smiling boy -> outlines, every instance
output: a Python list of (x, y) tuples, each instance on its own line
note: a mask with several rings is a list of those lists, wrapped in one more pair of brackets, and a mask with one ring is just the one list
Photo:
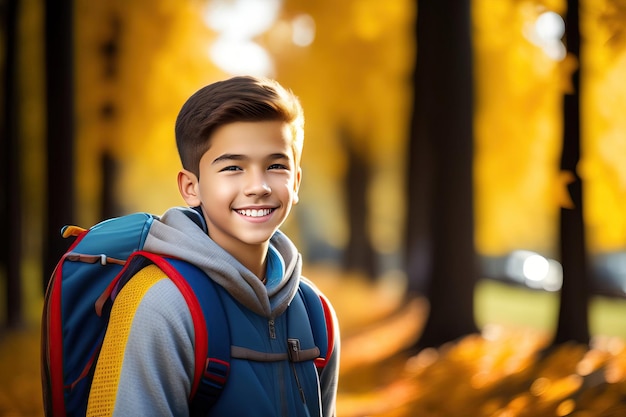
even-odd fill
[[(197, 266), (219, 285), (231, 335), (231, 356), (230, 375), (219, 400), (209, 411), (208, 416), (334, 416), (339, 362), (339, 331), (333, 309), (323, 295), (318, 292), (326, 320), (328, 349), (326, 357), (305, 357), (312, 351), (320, 352), (318, 347), (302, 347), (291, 338), (291, 329), (311, 326), (309, 320), (289, 312), (295, 298), (300, 296), (300, 285), (313, 285), (300, 276), (302, 261), (296, 247), (279, 229), (297, 202), (301, 176), (300, 160), (302, 151), (304, 116), (298, 99), (275, 81), (251, 77), (236, 77), (203, 87), (183, 105), (176, 122), (176, 140), (183, 167), (177, 177), (180, 194), (190, 208), (172, 208), (152, 225), (144, 246), (145, 250), (182, 259)], [(194, 360), (194, 338), (192, 320), (184, 299), (173, 283), (152, 264), (147, 275), (151, 285), (139, 298), (124, 287), (116, 299), (90, 391), (88, 415), (141, 416), (188, 416), (189, 412)], [(302, 360), (285, 359), (292, 346)], [(129, 317), (127, 305), (137, 298)]]
[(198, 176), (187, 170), (182, 170), (178, 177), (181, 194), (190, 207), (201, 206), (211, 238), (263, 281), (265, 277), (265, 260), (270, 238), (287, 217), (293, 204), (297, 203), (302, 170), (296, 164), (292, 133), (288, 123), (278, 120), (269, 121), (235, 122), (218, 127), (211, 137), (211, 145), (199, 161)]

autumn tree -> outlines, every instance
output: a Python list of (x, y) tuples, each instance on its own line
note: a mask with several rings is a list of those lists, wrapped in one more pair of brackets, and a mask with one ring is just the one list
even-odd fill
[(477, 331), (473, 316), (473, 296), (477, 273), (474, 244), (473, 187), (472, 163), (473, 147), (473, 116), (472, 111), (473, 89), (470, 2), (427, 0), (419, 2), (416, 26), (417, 54), (414, 76), (414, 103), (409, 154), (408, 189), (407, 266), (411, 290), (425, 292), (430, 304), (430, 310), (424, 330), (415, 348), (437, 346)]
[[(583, 210), (583, 190), (582, 181), (577, 171), (577, 166), (580, 159), (580, 68), (572, 74), (572, 92), (564, 96), (563, 107), (563, 144), (561, 162), (561, 170), (571, 173), (573, 180), (567, 185), (573, 206), (560, 208), (560, 252), (563, 271), (563, 283), (560, 296), (560, 306), (558, 322), (554, 343), (557, 344), (572, 341), (589, 344), (588, 309), (588, 292), (589, 280)], [(566, 19), (566, 45), (568, 53), (580, 60), (579, 7), (578, 0), (568, 0)]]

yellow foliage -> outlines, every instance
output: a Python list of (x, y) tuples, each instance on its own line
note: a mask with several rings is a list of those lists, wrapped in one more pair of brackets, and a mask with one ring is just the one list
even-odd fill
[(475, 121), (475, 170), (476, 244), (479, 252), (487, 254), (505, 253), (518, 248), (532, 248), (550, 252), (555, 238), (558, 208), (557, 202), (562, 199), (553, 184), (557, 183), (561, 125), (559, 120), (561, 99), (559, 64), (548, 58), (542, 50), (524, 37), (524, 30), (542, 10), (528, 1), (511, 3), (483, 0), (473, 5), (476, 92)]
[[(374, 166), (375, 193), (384, 192), (385, 198), (372, 197), (372, 229), (380, 248), (388, 252), (397, 249), (401, 241), (403, 206), (402, 170), (411, 90), (409, 76), (413, 59), (411, 28), (415, 5), (409, 0), (392, 1), (300, 2), (286, 1), (275, 28), (257, 40), (272, 53), (277, 69), (276, 78), (295, 92), (303, 101), (307, 120), (304, 159), (305, 175), (301, 207), (324, 193), (326, 205), (312, 209), (324, 240), (342, 245), (342, 233), (345, 229), (341, 179), (345, 169), (345, 149), (340, 138), (342, 129), (349, 134), (347, 145), (356, 149)], [(229, 76), (216, 69), (209, 59), (207, 51), (216, 35), (203, 25), (202, 14), (206, 1), (179, 2), (168, 0), (125, 2), (77, 2), (78, 149), (78, 194), (82, 225), (95, 222), (101, 184), (99, 158), (104, 151), (110, 153), (120, 165), (115, 186), (124, 211), (144, 210), (158, 212), (171, 205), (182, 203), (176, 190), (175, 177), (179, 164), (173, 140), (173, 128), (175, 117), (184, 100), (196, 89), (207, 83)], [(293, 17), (303, 13), (313, 15), (316, 25), (316, 40), (310, 47), (302, 49), (282, 40)], [(108, 58), (103, 53), (103, 44), (116, 41), (117, 52), (113, 57), (115, 77), (102, 76)], [(116, 110), (111, 118), (104, 118), (100, 110), (108, 103)]]
[[(78, 196), (82, 224), (94, 223), (101, 184), (99, 158), (106, 152), (117, 160), (119, 170), (116, 174), (118, 194), (117, 198), (122, 202), (124, 211), (146, 210), (158, 213), (170, 206), (183, 203), (178, 196), (175, 179), (179, 166), (174, 140), (173, 128), (176, 115), (186, 98), (202, 85), (224, 77), (210, 62), (207, 51), (209, 42), (215, 36), (201, 23), (201, 2), (181, 2), (170, 0), (126, 2), (122, 1), (100, 2), (76, 1), (77, 61), (77, 115), (78, 171), (82, 173), (78, 178)], [(109, 116), (104, 115), (102, 109), (110, 105), (113, 109)], [(105, 54), (106, 44), (115, 49)]]
[[(475, 170), (476, 192), (476, 240), (479, 253), (496, 254), (526, 247), (550, 252), (555, 242), (559, 206), (568, 207), (569, 196), (564, 192), (563, 176), (558, 172), (561, 146), (562, 95), (573, 92), (572, 75), (579, 66), (577, 58), (569, 55), (561, 62), (550, 61), (541, 50), (526, 39), (523, 33), (539, 14), (547, 9), (564, 15), (565, 1), (531, 2), (527, 1), (505, 2), (482, 0), (474, 4), (476, 80), (476, 165)], [(622, 35), (624, 30), (614, 23), (626, 16), (625, 8), (619, 8), (615, 2), (590, 0), (582, 3), (581, 22), (581, 117), (582, 155), (578, 173), (583, 178), (585, 218), (588, 230), (588, 245), (592, 251), (619, 250), (626, 246), (626, 123), (621, 114), (626, 106), (626, 90), (623, 83), (623, 75), (626, 68), (626, 50)]]
[[(415, 57), (413, 31), (417, 5), (410, 0), (322, 1), (286, 0), (275, 27), (258, 39), (275, 58), (278, 79), (300, 95), (307, 117), (301, 211), (315, 212), (316, 232), (333, 245), (343, 246), (346, 236), (343, 179), (346, 167), (346, 146), (353, 148), (368, 161), (374, 174), (369, 192), (371, 235), (380, 252), (394, 252), (400, 248), (405, 217), (404, 175), (411, 95), (410, 75)], [(106, 151), (119, 163), (115, 186), (124, 211), (146, 210), (160, 212), (171, 205), (181, 204), (174, 182), (179, 163), (172, 134), (175, 117), (184, 100), (198, 87), (226, 76), (211, 63), (207, 51), (216, 36), (201, 21), (206, 2), (163, 0), (93, 2), (82, 0), (76, 2), (77, 150), (77, 182), (81, 224), (95, 223), (102, 182), (99, 158)], [(546, 10), (565, 14), (565, 0), (517, 1), (477, 0), (472, 5), (475, 76), (475, 167), (476, 247), (481, 254), (497, 254), (524, 247), (550, 253), (554, 252), (560, 207), (568, 203), (559, 166), (561, 145), (563, 92), (571, 91), (571, 74), (580, 65), (572, 55), (557, 63), (527, 38), (535, 19)], [(595, 250), (618, 250), (626, 244), (626, 120), (620, 114), (626, 106), (626, 90), (622, 81), (626, 61), (625, 38), (619, 24), (625, 8), (608, 0), (586, 0), (582, 5), (582, 113), (583, 157), (578, 172), (584, 180), (585, 215), (589, 231), (589, 247)], [(292, 17), (308, 12), (316, 21), (316, 41), (305, 49), (284, 41)], [(318, 195), (324, 195), (325, 207), (313, 207)], [(107, 117), (102, 110), (108, 105), (114, 110)]]
[(623, 116), (623, 110), (626, 106), (626, 91), (623, 80), (623, 75), (626, 70), (626, 44), (620, 32), (624, 30), (622, 25), (614, 24), (626, 18), (626, 8), (618, 9), (620, 3), (607, 0), (589, 1), (582, 2), (583, 18), (581, 25), (585, 42), (582, 46), (583, 58), (582, 66), (584, 77), (581, 94), (585, 97), (581, 105), (581, 111), (584, 116), (582, 122), (582, 133), (584, 140), (584, 157), (581, 163), (581, 175), (585, 182), (585, 203), (589, 245), (597, 251), (623, 250), (626, 246), (626, 154), (626, 121)]

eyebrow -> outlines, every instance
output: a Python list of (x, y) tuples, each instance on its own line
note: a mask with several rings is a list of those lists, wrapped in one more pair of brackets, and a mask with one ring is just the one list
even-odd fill
[[(222, 162), (227, 161), (241, 161), (249, 158), (245, 155), (239, 154), (233, 154), (227, 153), (219, 156), (212, 161), (212, 165)], [(275, 153), (268, 156), (268, 160), (290, 159), (288, 155), (284, 153)]]
[(222, 154), (216, 158), (212, 161), (212, 165), (225, 161), (230, 161), (235, 160), (237, 161), (246, 159), (245, 158), (245, 156), (240, 154)]

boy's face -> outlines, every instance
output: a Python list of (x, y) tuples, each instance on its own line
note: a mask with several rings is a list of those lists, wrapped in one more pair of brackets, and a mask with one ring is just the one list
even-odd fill
[(201, 158), (199, 166), (199, 180), (191, 173), (183, 171), (182, 175), (191, 176), (187, 186), (181, 186), (181, 192), (187, 204), (191, 206), (201, 205), (207, 222), (210, 237), (223, 248), (235, 255), (251, 245), (265, 245), (287, 217), (292, 207), (298, 200), (297, 194), (301, 177), (301, 168), (296, 166), (291, 133), (288, 124), (280, 121), (264, 121), (260, 122), (235, 122), (220, 127), (212, 134), (210, 147)]

